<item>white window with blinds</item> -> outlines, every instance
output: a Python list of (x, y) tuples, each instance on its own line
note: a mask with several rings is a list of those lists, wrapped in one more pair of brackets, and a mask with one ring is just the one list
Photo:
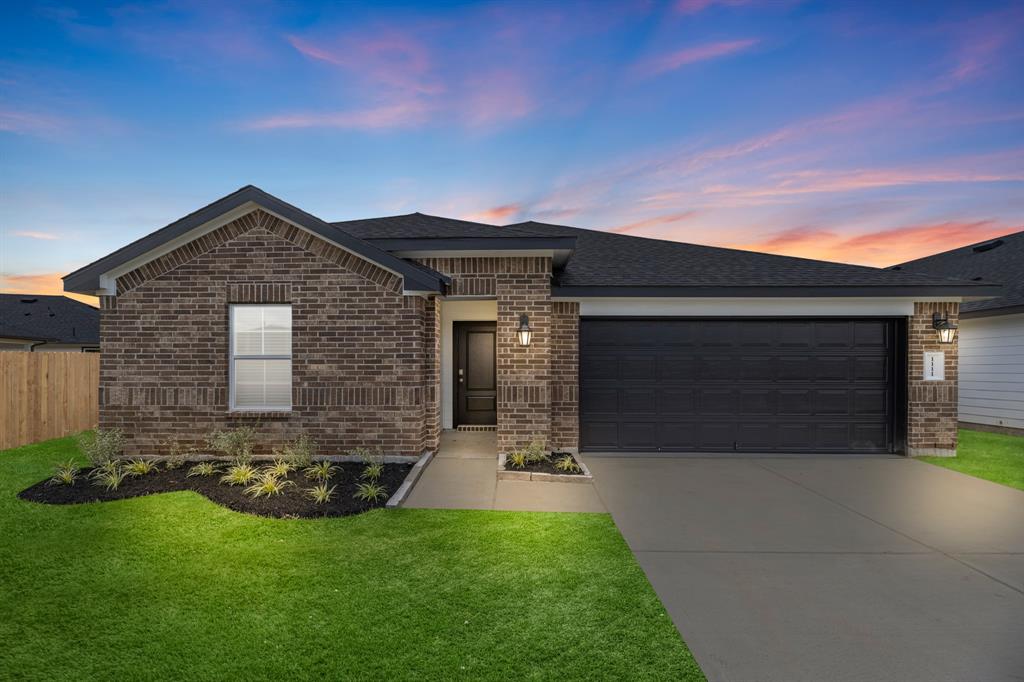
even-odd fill
[(231, 305), (229, 310), (230, 326), (230, 406), (232, 410), (278, 411), (291, 409), (291, 305)]

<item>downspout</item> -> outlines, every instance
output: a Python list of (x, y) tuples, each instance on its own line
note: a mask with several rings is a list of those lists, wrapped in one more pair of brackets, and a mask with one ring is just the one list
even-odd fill
[(36, 342), (30, 345), (29, 353), (30, 352), (35, 352), (35, 348), (40, 345), (44, 345), (48, 342), (46, 341), (39, 341), (41, 342)]

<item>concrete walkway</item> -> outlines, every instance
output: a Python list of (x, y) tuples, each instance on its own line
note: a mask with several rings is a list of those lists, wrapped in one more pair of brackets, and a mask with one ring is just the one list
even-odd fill
[(709, 680), (765, 681), (844, 680), (951, 682), (1024, 679), (1024, 493), (925, 463), (901, 458), (848, 457), (779, 459), (592, 457), (587, 459), (601, 497)]
[(440, 450), (427, 467), (403, 507), (566, 512), (607, 512), (592, 484), (497, 480), (497, 458), (496, 437), (494, 432), (468, 432), (446, 431), (442, 434)]

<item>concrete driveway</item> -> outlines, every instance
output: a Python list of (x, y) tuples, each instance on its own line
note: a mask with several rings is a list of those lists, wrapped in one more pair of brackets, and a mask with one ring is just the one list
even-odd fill
[(910, 459), (865, 457), (780, 459), (588, 457), (598, 492), (700, 664), (711, 680), (804, 680), (941, 681), (1024, 680), (1024, 493)]

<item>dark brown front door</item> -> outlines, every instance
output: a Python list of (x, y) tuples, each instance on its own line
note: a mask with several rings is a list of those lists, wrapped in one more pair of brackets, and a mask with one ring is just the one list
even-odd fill
[(455, 425), (496, 425), (496, 322), (454, 322), (455, 375), (453, 379), (455, 387)]

